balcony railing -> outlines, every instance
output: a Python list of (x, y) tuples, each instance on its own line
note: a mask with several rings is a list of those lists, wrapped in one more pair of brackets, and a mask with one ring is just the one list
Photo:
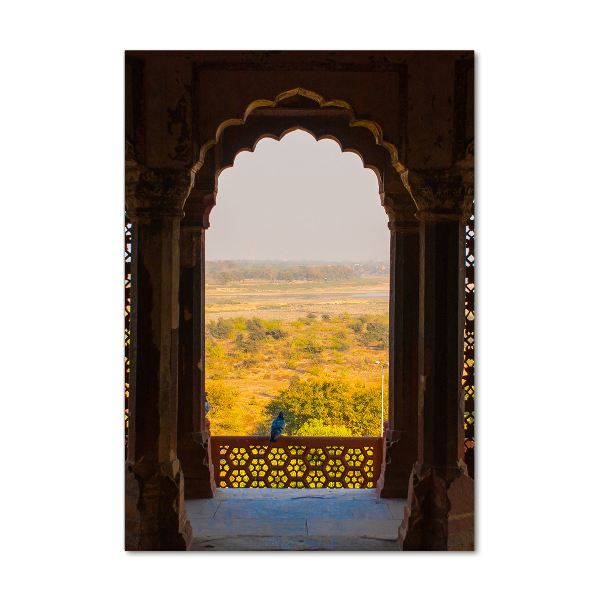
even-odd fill
[(211, 436), (211, 452), (217, 488), (371, 488), (375, 487), (381, 471), (383, 442), (381, 437), (302, 437), (282, 436), (273, 444), (267, 436)]

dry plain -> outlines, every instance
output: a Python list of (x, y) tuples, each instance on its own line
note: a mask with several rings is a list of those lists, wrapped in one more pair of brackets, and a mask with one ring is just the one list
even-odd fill
[[(381, 369), (374, 361), (388, 362), (388, 345), (365, 342), (368, 322), (387, 329), (389, 322), (389, 277), (380, 277), (339, 282), (256, 282), (206, 286), (206, 377), (210, 403), (210, 390), (212, 385), (227, 385), (239, 390), (238, 410), (243, 416), (234, 429), (224, 430), (217, 413), (208, 414), (213, 434), (252, 435), (260, 423), (274, 417), (265, 413), (265, 406), (294, 376), (306, 379), (337, 378), (381, 386)], [(274, 337), (268, 335), (259, 341), (254, 352), (242, 351), (240, 340), (253, 337), (245, 321), (260, 318), (266, 332), (277, 330), (282, 333)], [(228, 333), (214, 335), (219, 318), (234, 327)]]

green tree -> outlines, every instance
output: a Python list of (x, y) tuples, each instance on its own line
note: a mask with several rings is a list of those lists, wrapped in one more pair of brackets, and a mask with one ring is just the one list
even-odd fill
[(324, 436), (347, 437), (351, 437), (353, 432), (345, 426), (338, 426), (328, 425), (320, 419), (315, 419), (307, 422), (298, 430), (297, 435), (300, 436)]
[[(379, 386), (367, 386), (363, 384), (352, 384), (346, 381), (326, 378), (314, 380), (295, 378), (290, 381), (288, 388), (281, 389), (278, 397), (267, 404), (266, 411), (267, 415), (277, 415), (279, 411), (283, 411), (286, 422), (286, 435), (300, 435), (299, 430), (312, 421), (322, 422), (325, 426), (337, 428), (344, 427), (351, 432), (351, 436), (380, 436), (381, 410), (381, 392)], [(258, 433), (265, 433), (270, 426), (270, 422), (263, 425)]]

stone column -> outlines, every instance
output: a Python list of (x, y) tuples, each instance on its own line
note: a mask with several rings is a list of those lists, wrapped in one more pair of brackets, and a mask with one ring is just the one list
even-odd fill
[(205, 247), (205, 232), (209, 225), (207, 216), (214, 205), (213, 196), (194, 190), (188, 199), (185, 208), (186, 215), (181, 223), (181, 268), (179, 299), (180, 303), (179, 388), (178, 435), (178, 455), (185, 478), (185, 499), (213, 497), (216, 489), (210, 447), (210, 433), (205, 426), (205, 384), (204, 319)]
[(387, 195), (383, 204), (389, 217), (390, 241), (390, 310), (389, 427), (386, 433), (385, 460), (377, 487), (381, 497), (407, 497), (411, 470), (417, 458), (418, 362), (419, 250), (419, 222), (415, 217), (416, 208), (413, 199)]
[(412, 471), (404, 520), (399, 529), (399, 540), (403, 550), (474, 550), (474, 481), (468, 476), (464, 459), (464, 391), (462, 385), (465, 315), (465, 229), (473, 196), (472, 171), (454, 169), (411, 175), (407, 183), (418, 206), (417, 217), (420, 221), (419, 389), (418, 420), (418, 459)]
[(127, 550), (188, 550), (192, 539), (192, 530), (186, 515), (184, 500), (184, 481), (177, 455), (177, 368), (179, 313), (178, 299), (179, 285), (179, 248), (180, 220), (183, 216), (183, 206), (193, 184), (194, 177), (192, 171), (180, 169), (131, 167), (126, 170), (127, 195), (126, 200), (127, 213), (133, 224), (132, 247), (131, 338), (129, 417), (129, 441), (126, 468), (125, 545)]

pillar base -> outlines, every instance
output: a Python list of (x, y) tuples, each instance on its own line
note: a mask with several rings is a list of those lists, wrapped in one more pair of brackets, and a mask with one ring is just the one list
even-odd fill
[(178, 440), (178, 458), (185, 476), (185, 499), (213, 498), (216, 491), (216, 484), (214, 478), (214, 471), (210, 451), (210, 437), (208, 432), (202, 433), (187, 433)]
[(178, 461), (160, 464), (154, 463), (142, 459), (134, 464), (126, 462), (125, 500), (125, 550), (189, 550), (193, 535), (192, 528), (186, 514), (184, 499), (184, 480)]
[(465, 464), (461, 461), (458, 467), (448, 469), (432, 467), (425, 469), (416, 463), (410, 478), (409, 492), (403, 521), (399, 528), (399, 543), (403, 551), (423, 550), (436, 551), (474, 551), (474, 480), (467, 475)]
[(380, 478), (377, 483), (377, 488), (380, 498), (408, 498), (409, 484), (417, 450), (417, 441), (405, 432), (387, 430), (387, 442), (384, 447), (384, 455)]

